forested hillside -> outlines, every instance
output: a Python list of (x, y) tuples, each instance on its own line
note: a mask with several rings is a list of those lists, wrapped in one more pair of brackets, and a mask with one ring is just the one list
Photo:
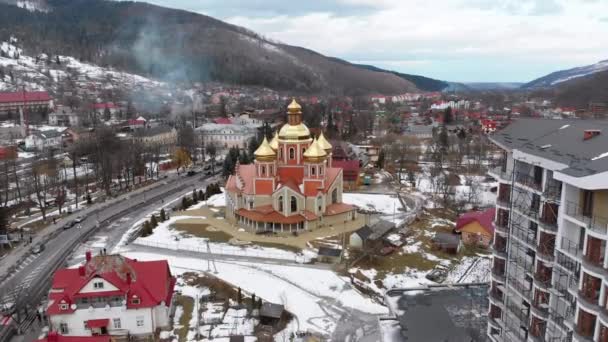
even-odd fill
[(0, 4), (0, 41), (14, 36), (26, 45), (21, 47), (31, 55), (39, 53), (70, 55), (81, 60), (164, 80), (195, 81), (205, 81), (209, 80), (248, 85), (261, 85), (281, 90), (300, 92), (327, 92), (351, 95), (374, 93), (396, 94), (417, 89), (412, 82), (396, 75), (386, 72), (368, 70), (343, 61), (337, 61), (306, 49), (271, 42), (248, 30), (206, 16), (184, 11), (164, 8), (144, 3), (97, 0), (47, 0), (49, 11), (45, 12), (29, 10), (5, 4)]

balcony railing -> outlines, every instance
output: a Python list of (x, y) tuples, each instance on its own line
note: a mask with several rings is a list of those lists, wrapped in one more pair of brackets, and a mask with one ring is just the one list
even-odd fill
[(519, 240), (524, 242), (531, 246), (536, 246), (536, 232), (523, 227), (519, 224), (514, 222), (513, 227), (513, 235), (519, 239)]
[(492, 268), (492, 274), (494, 277), (496, 279), (503, 282), (505, 281), (505, 271), (504, 269)]
[(608, 218), (585, 211), (578, 203), (568, 201), (566, 204), (566, 214), (585, 224), (586, 228), (601, 234), (608, 234)]
[(538, 284), (546, 288), (551, 286), (551, 273), (536, 272), (533, 277), (534, 281)]
[(496, 201), (498, 205), (503, 207), (508, 208), (510, 207), (510, 200), (508, 196), (499, 196)]
[(489, 293), (490, 295), (490, 297), (499, 302), (502, 302), (503, 300), (503, 293), (495, 289), (491, 289)]
[(540, 207), (533, 207), (529, 205), (525, 205), (522, 203), (513, 203), (513, 208), (523, 215), (535, 221), (539, 219), (539, 217)]
[(545, 185), (545, 189), (543, 193), (544, 196), (549, 200), (556, 201), (561, 201), (562, 184), (561, 182), (554, 179), (549, 179)]
[(509, 181), (510, 181), (512, 177), (512, 173), (508, 171), (503, 171), (502, 166), (498, 166), (500, 167), (496, 167), (489, 170), (489, 173), (490, 175), (494, 175), (498, 177), (498, 180)]
[(518, 308), (517, 306), (510, 304), (512, 305), (507, 305), (508, 310), (514, 315), (522, 322), (527, 322), (529, 317), (529, 313), (528, 315), (523, 308)]
[(532, 289), (528, 287), (513, 278), (509, 278), (509, 282), (508, 285), (512, 287), (516, 290), (526, 298), (530, 298)]
[(494, 223), (495, 228), (499, 231), (503, 233), (508, 235), (509, 233), (508, 219), (506, 222), (499, 220), (495, 220)]
[(537, 180), (533, 177), (528, 174), (519, 172), (515, 173), (515, 178), (516, 182), (523, 185), (538, 191), (541, 191), (542, 187), (542, 180)]
[(583, 252), (578, 243), (572, 241), (565, 237), (561, 238), (560, 248), (564, 251), (576, 257), (581, 257), (583, 253), (581, 252)]
[(538, 220), (540, 225), (543, 229), (552, 231), (556, 232), (558, 227), (556, 218), (551, 218), (540, 216), (539, 216)]

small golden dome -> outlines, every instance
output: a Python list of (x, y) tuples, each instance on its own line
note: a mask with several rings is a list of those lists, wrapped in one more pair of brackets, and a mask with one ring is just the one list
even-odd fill
[(304, 160), (308, 162), (320, 162), (324, 161), (327, 156), (327, 154), (319, 145), (317, 140), (313, 140), (313, 141), (306, 151), (304, 153)]
[(322, 149), (329, 153), (332, 149), (333, 147), (327, 140), (324, 136), (325, 135), (321, 132), (318, 138), (317, 137), (317, 142)]
[(295, 98), (292, 98), (292, 102), (287, 107), (289, 112), (291, 113), (296, 112), (300, 112), (301, 110), (301, 106), (296, 102)]
[(270, 142), (269, 144), (272, 149), (276, 151), (279, 147), (278, 141), (279, 137), (278, 132), (275, 131), (275, 135), (274, 136)]
[(274, 161), (276, 158), (276, 153), (271, 147), (266, 138), (265, 136), (263, 140), (263, 141), (254, 153), (255, 159), (259, 161)]

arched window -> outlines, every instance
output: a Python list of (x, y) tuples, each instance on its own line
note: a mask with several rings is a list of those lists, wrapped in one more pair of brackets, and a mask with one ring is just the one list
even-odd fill
[(322, 198), (320, 195), (317, 199), (318, 213), (322, 212)]
[(265, 176), (266, 172), (266, 168), (265, 166), (261, 166), (261, 170), (260, 172), (262, 176)]
[(323, 176), (323, 166), (319, 166), (319, 175), (322, 176)]
[(337, 188), (332, 191), (332, 203), (337, 203), (337, 196), (338, 198)]
[(311, 167), (311, 175), (314, 176), (316, 175), (316, 167), (312, 166)]
[(297, 212), (297, 200), (295, 196), (291, 196), (290, 204), (291, 208), (291, 212)]
[(278, 200), (278, 204), (279, 212), (281, 212), (281, 214), (284, 210), (283, 203), (283, 196), (279, 196)]
[(295, 159), (295, 150), (294, 148), (290, 148), (289, 151), (289, 158), (291, 159)]

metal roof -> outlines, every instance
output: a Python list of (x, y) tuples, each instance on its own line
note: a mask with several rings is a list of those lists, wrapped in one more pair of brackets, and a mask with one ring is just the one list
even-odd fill
[[(496, 143), (509, 149), (515, 149), (525, 153), (567, 165), (569, 165), (564, 169), (559, 172), (575, 177), (583, 177), (608, 171), (608, 120), (560, 120), (523, 118), (515, 121), (504, 129), (494, 134), (491, 138)], [(600, 130), (600, 134), (588, 140), (583, 139), (585, 130)]]

